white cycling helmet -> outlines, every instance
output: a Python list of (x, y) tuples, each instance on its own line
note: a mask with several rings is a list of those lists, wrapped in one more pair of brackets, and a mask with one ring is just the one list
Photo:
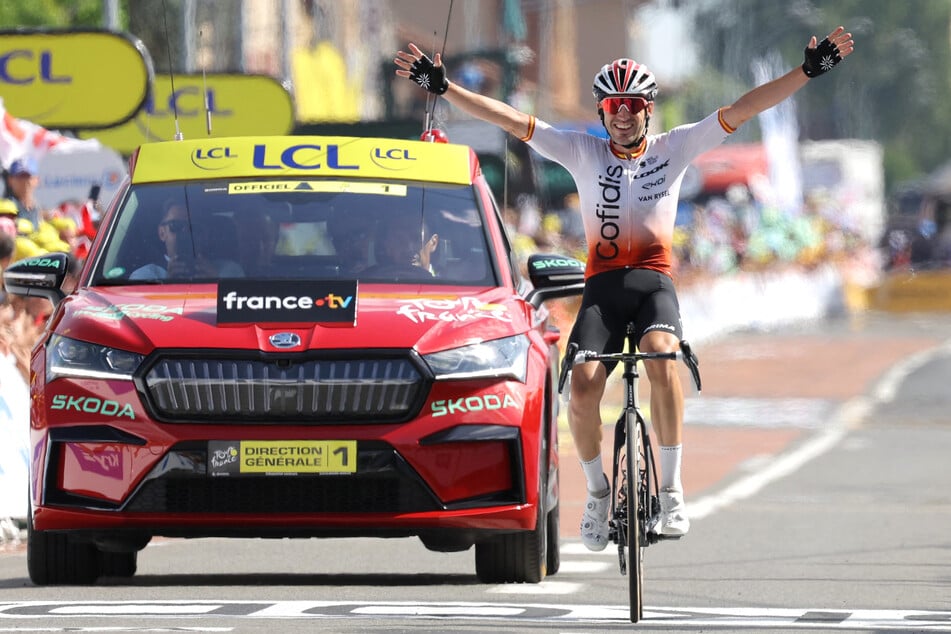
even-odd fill
[(594, 79), (592, 92), (595, 98), (599, 102), (607, 96), (612, 95), (619, 95), (640, 96), (652, 102), (657, 94), (657, 86), (654, 76), (647, 67), (629, 58), (621, 58), (603, 66)]

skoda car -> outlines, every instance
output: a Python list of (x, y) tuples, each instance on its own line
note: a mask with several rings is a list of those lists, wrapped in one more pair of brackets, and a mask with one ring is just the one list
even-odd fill
[(54, 307), (43, 337), (33, 351), (31, 373), (31, 457), (28, 569), (35, 584), (82, 584), (135, 574), (137, 553), (155, 537), (417, 537), (432, 551), (474, 550), (476, 574), (484, 582), (537, 582), (558, 569), (557, 330), (549, 321), (545, 300), (579, 294), (583, 284), (582, 263), (553, 254), (534, 254), (523, 273), (472, 149), (449, 143), (337, 137), (250, 137), (145, 144), (130, 159), (130, 173), (111, 203), (77, 282), (67, 281), (68, 254), (50, 254), (20, 261), (3, 273), (8, 292), (49, 298)]

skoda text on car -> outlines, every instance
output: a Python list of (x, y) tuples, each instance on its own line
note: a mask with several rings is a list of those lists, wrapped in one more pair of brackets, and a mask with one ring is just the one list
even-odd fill
[(28, 568), (34, 583), (92, 583), (101, 576), (132, 576), (138, 552), (154, 537), (417, 537), (435, 551), (475, 550), (475, 572), (485, 582), (536, 582), (558, 569), (557, 349), (558, 331), (550, 324), (544, 300), (581, 293), (582, 264), (553, 255), (533, 255), (523, 274), (474, 153), (467, 146), (386, 139), (327, 137), (250, 137), (147, 144), (131, 157), (129, 177), (111, 202), (76, 288), (62, 291), (69, 256), (50, 254), (17, 262), (4, 273), (9, 292), (49, 297), (54, 309), (31, 362), (31, 460)]

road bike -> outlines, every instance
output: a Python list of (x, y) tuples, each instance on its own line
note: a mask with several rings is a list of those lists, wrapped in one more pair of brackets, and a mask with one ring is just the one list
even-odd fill
[(627, 327), (627, 352), (600, 354), (589, 352), (578, 352), (576, 343), (569, 344), (565, 354), (559, 380), (559, 393), (562, 393), (573, 364), (591, 361), (614, 362), (623, 364), (624, 406), (615, 425), (611, 483), (612, 499), (609, 520), (609, 539), (617, 545), (620, 572), (628, 578), (630, 612), (630, 621), (636, 623), (643, 617), (643, 558), (646, 547), (661, 540), (677, 539), (681, 536), (664, 536), (655, 530), (661, 515), (658, 480), (650, 431), (641, 412), (638, 397), (638, 363), (647, 360), (683, 360), (689, 369), (697, 389), (701, 389), (699, 362), (687, 341), (681, 340), (680, 350), (672, 352), (637, 352), (632, 326)]

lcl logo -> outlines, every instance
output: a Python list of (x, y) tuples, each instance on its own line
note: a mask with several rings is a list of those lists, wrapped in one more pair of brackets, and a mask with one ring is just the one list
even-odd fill
[(232, 148), (228, 147), (213, 147), (211, 148), (198, 148), (192, 153), (191, 160), (194, 165), (202, 169), (216, 170), (225, 168), (231, 164), (231, 159), (235, 159), (238, 155), (232, 152)]
[(406, 169), (413, 166), (409, 161), (414, 161), (417, 159), (411, 155), (409, 150), (404, 148), (395, 148), (385, 149), (378, 147), (371, 152), (371, 161), (378, 166), (385, 169), (397, 171)]
[(36, 82), (46, 84), (72, 84), (73, 78), (67, 75), (57, 75), (53, 68), (53, 53), (49, 50), (42, 50), (37, 53), (27, 49), (15, 49), (0, 55), (0, 84), (29, 85)]
[[(196, 117), (204, 114), (206, 101), (208, 112), (221, 116), (233, 115), (233, 110), (223, 108), (218, 105), (214, 88), (207, 88), (203, 93), (199, 87), (193, 86), (179, 89), (171, 93), (162, 105), (161, 101), (158, 105), (151, 94), (147, 99), (143, 108), (148, 115), (161, 117), (166, 116), (170, 117), (176, 115), (184, 117)], [(164, 104), (165, 110), (160, 109)]]

